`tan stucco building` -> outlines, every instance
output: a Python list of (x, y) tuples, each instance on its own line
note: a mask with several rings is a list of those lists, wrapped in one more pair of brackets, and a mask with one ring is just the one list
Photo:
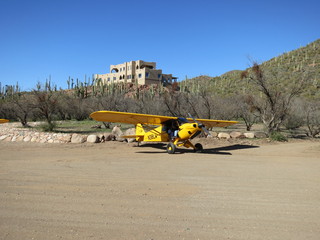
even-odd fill
[(147, 62), (140, 60), (136, 61), (131, 61), (116, 65), (110, 65), (110, 73), (104, 74), (96, 74), (95, 77), (97, 79), (101, 79), (104, 84), (117, 83), (121, 82), (130, 83), (136, 83), (140, 85), (144, 85), (157, 84), (161, 83), (165, 85), (170, 84), (178, 78), (172, 76), (172, 74), (163, 74), (161, 69), (156, 69), (156, 62)]

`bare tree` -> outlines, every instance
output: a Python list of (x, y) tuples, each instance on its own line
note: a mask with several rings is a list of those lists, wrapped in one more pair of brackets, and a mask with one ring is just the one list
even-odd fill
[(215, 96), (212, 100), (213, 104), (212, 105), (212, 117), (216, 119), (220, 119), (229, 120), (234, 119), (236, 116), (237, 118), (237, 112), (238, 108), (237, 99), (233, 96), (229, 96), (225, 97), (221, 96)]
[(246, 130), (249, 131), (250, 131), (253, 125), (259, 121), (259, 117), (254, 107), (252, 107), (252, 100), (253, 102), (252, 96), (246, 96), (242, 95), (237, 97), (237, 113), (238, 117), (242, 119), (244, 122), (246, 126)]
[(200, 91), (200, 93), (201, 101), (199, 101), (202, 106), (202, 107), (205, 112), (203, 114), (204, 118), (206, 118), (210, 119), (212, 117), (212, 113), (213, 101), (211, 94), (206, 90), (202, 90), (204, 91)]
[(13, 110), (13, 112), (16, 118), (19, 120), (23, 127), (28, 127), (28, 119), (32, 114), (33, 109), (32, 108), (32, 96), (29, 95), (31, 94), (16, 94), (12, 100), (11, 102)]
[(15, 117), (13, 108), (11, 104), (8, 100), (2, 101), (4, 100), (0, 100), (0, 114), (1, 118), (10, 119), (16, 119), (16, 117)]
[(274, 131), (278, 131), (286, 117), (290, 108), (292, 100), (297, 96), (302, 93), (309, 82), (310, 78), (306, 70), (302, 76), (297, 76), (293, 73), (289, 73), (285, 71), (280, 71), (278, 68), (277, 71), (266, 71), (261, 66), (256, 63), (254, 63), (251, 69), (242, 73), (242, 78), (246, 78), (253, 84), (254, 88), (258, 94), (256, 95), (251, 94), (252, 98), (252, 107), (257, 111), (269, 134)]
[(314, 101), (311, 101), (305, 102), (304, 106), (305, 114), (306, 117), (305, 122), (307, 126), (308, 130), (308, 135), (314, 138), (316, 135), (320, 134), (320, 101), (312, 100)]
[(182, 116), (184, 115), (183, 108), (182, 97), (182, 93), (178, 92), (171, 91), (169, 92), (164, 94), (163, 97), (163, 102), (166, 107), (169, 114), (173, 116)]
[(34, 97), (34, 101), (33, 106), (34, 108), (37, 112), (39, 116), (45, 119), (48, 124), (50, 128), (52, 131), (54, 126), (53, 121), (53, 117), (56, 112), (56, 110), (58, 106), (58, 96), (57, 92), (52, 90), (50, 86), (46, 86), (45, 89), (41, 89), (41, 85), (39, 83), (36, 90), (35, 88), (32, 92)]

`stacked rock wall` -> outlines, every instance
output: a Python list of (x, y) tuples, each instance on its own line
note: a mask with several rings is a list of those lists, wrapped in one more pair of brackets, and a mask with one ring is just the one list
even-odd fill
[[(13, 123), (0, 124), (0, 141), (15, 142), (25, 142), (48, 143), (82, 143), (87, 142), (92, 143), (96, 143), (115, 140), (119, 141), (123, 141), (125, 140), (120, 136), (124, 134), (118, 126), (114, 127), (111, 133), (107, 133), (96, 135), (94, 134), (90, 135), (63, 133), (40, 132), (33, 128), (20, 128), (17, 124)], [(263, 138), (268, 136), (264, 133), (260, 132), (255, 133), (253, 132), (248, 132), (244, 133), (240, 132), (229, 132), (231, 133), (223, 132), (211, 132), (211, 137), (219, 139), (242, 138)], [(128, 129), (124, 135), (134, 135), (135, 129)], [(127, 139), (128, 142), (131, 142), (135, 139)]]

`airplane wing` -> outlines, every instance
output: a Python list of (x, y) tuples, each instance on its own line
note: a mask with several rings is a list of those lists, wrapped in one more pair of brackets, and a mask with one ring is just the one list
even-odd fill
[[(197, 119), (195, 120), (205, 125), (205, 127), (209, 128), (216, 127), (225, 127), (238, 123), (237, 121), (233, 121), (219, 120), (202, 119)], [(187, 120), (192, 121), (194, 121), (191, 118), (187, 118)]]
[[(90, 114), (90, 117), (97, 121), (109, 122), (126, 123), (135, 125), (139, 123), (141, 124), (154, 125), (160, 125), (165, 122), (169, 120), (178, 119), (177, 117), (173, 117), (156, 115), (143, 114), (111, 111), (98, 111)], [(206, 119), (195, 119), (199, 122), (204, 124), (207, 128), (216, 127), (226, 127), (238, 123), (237, 121), (214, 120)], [(193, 118), (187, 118), (188, 121), (193, 122)]]
[(5, 119), (0, 119), (0, 124), (9, 122), (9, 120)]
[(112, 111), (98, 111), (90, 114), (90, 117), (97, 121), (110, 122), (124, 123), (133, 124), (135, 125), (139, 123), (141, 124), (156, 125), (160, 125), (164, 122), (171, 119), (177, 119), (177, 117), (172, 117), (156, 115), (143, 114), (133, 113), (120, 112)]

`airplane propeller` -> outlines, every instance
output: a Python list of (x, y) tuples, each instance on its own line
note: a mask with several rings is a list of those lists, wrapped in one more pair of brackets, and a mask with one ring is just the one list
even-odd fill
[(200, 123), (189, 113), (188, 112), (189, 117), (193, 119), (194, 122), (198, 124), (199, 128), (200, 128), (209, 136), (211, 136), (210, 132), (208, 131), (204, 124)]

